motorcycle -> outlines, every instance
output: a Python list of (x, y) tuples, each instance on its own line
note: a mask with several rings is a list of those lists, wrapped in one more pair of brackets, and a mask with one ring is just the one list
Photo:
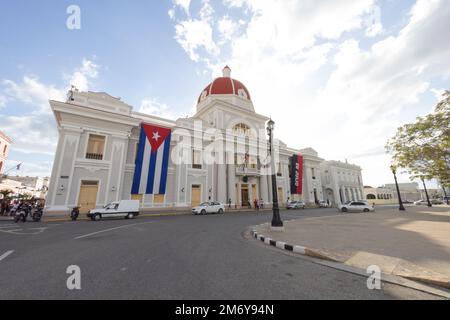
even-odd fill
[(31, 206), (26, 204), (24, 205), (23, 205), (16, 210), (14, 214), (14, 222), (17, 223), (20, 221), (25, 222), (26, 222), (26, 220), (31, 211)]
[(32, 218), (34, 222), (40, 222), (43, 215), (43, 209), (39, 207), (38, 208), (37, 207), (33, 213), (32, 211)]
[(76, 221), (78, 218), (80, 212), (79, 211), (80, 207), (74, 207), (71, 212), (70, 216), (72, 221)]

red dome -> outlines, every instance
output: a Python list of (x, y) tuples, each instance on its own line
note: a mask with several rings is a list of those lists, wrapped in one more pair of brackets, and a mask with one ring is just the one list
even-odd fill
[(231, 70), (226, 66), (223, 71), (225, 76), (217, 78), (203, 90), (198, 100), (198, 104), (209, 95), (218, 95), (225, 94), (236, 95), (247, 100), (251, 101), (251, 97), (248, 90), (240, 81), (233, 79), (229, 76)]

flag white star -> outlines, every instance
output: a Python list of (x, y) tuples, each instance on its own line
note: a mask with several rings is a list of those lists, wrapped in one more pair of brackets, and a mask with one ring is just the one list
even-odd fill
[(153, 139), (157, 141), (158, 141), (161, 136), (160, 136), (158, 132), (154, 132), (153, 134), (153, 138), (151, 139)]

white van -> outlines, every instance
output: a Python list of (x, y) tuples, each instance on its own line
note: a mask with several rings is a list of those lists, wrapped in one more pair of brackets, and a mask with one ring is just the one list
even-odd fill
[(139, 215), (140, 205), (140, 200), (122, 200), (117, 202), (113, 202), (107, 205), (101, 209), (93, 209), (88, 212), (87, 216), (94, 221), (98, 221), (104, 218), (108, 218), (123, 217), (127, 219), (133, 219), (134, 217)]

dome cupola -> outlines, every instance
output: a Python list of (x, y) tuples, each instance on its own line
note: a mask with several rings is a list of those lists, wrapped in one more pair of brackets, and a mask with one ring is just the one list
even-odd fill
[(218, 95), (234, 95), (251, 102), (251, 97), (249, 92), (247, 88), (239, 81), (231, 78), (231, 69), (226, 65), (223, 70), (223, 76), (216, 79), (205, 88), (202, 92), (198, 100), (198, 104), (209, 96)]

